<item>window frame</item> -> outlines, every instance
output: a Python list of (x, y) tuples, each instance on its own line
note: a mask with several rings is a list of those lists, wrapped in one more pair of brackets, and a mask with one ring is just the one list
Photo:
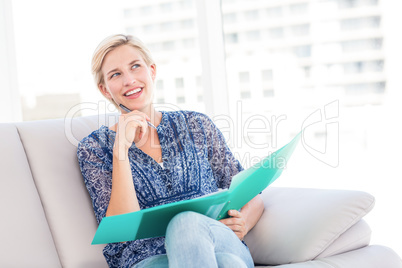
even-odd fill
[(0, 122), (15, 122), (22, 121), (22, 114), (21, 103), (19, 95), (17, 74), (17, 70), (15, 49), (14, 32), (12, 12), (12, 4), (11, 0), (1, 0), (0, 5), (0, 58), (3, 58), (0, 62), (0, 78), (2, 89), (2, 96), (0, 102)]

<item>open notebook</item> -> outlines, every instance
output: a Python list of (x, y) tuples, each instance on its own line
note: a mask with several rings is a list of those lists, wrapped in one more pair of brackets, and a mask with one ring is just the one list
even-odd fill
[(177, 214), (184, 211), (192, 211), (200, 213), (212, 218), (219, 220), (228, 216), (227, 212), (232, 209), (238, 210), (246, 204), (280, 176), (296, 146), (300, 138), (300, 132), (293, 140), (283, 147), (263, 159), (258, 163), (234, 176), (229, 189), (222, 190), (217, 192), (194, 199), (181, 201), (145, 209), (130, 213), (113, 216), (104, 217), (99, 225), (93, 240), (91, 244), (101, 244), (128, 241), (139, 239), (164, 236), (166, 231), (167, 226), (171, 219)]

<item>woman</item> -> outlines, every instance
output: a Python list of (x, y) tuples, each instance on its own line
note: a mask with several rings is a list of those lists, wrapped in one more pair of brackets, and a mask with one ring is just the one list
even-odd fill
[[(242, 170), (240, 163), (235, 159), (226, 144), (222, 134), (206, 115), (195, 112), (186, 111), (164, 112), (156, 111), (152, 103), (156, 73), (156, 66), (147, 48), (137, 39), (131, 36), (115, 35), (105, 39), (95, 51), (92, 62), (92, 71), (97, 85), (101, 93), (117, 107), (122, 104), (133, 112), (122, 111), (117, 124), (109, 128), (104, 126), (94, 132), (80, 142), (77, 153), (84, 180), (91, 197), (98, 224), (103, 217), (132, 212), (159, 205), (198, 197), (216, 191), (220, 188), (228, 188), (232, 177)], [(262, 199), (258, 195), (239, 211), (229, 211), (230, 218), (218, 221), (196, 213), (188, 212), (181, 213), (172, 219), (164, 237), (109, 244), (104, 248), (104, 255), (110, 267), (211, 267), (254, 267), (251, 256), (242, 239), (256, 223), (262, 214), (263, 206)], [(152, 123), (156, 128), (149, 127)]]

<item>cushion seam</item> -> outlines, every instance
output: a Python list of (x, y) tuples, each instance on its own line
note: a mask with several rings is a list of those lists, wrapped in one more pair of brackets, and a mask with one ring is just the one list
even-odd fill
[(326, 251), (324, 250), (330, 246), (335, 240), (339, 238), (341, 234), (342, 234), (347, 230), (353, 226), (353, 221), (355, 225), (358, 221), (355, 219), (361, 219), (371, 211), (374, 206), (375, 202), (375, 198), (374, 197), (370, 195), (370, 196), (372, 200), (369, 206), (364, 210), (363, 209), (361, 213), (359, 213), (351, 220), (349, 222), (344, 228), (342, 228), (334, 238), (328, 241), (322, 248), (319, 252), (313, 259), (314, 259), (318, 256), (323, 252)]

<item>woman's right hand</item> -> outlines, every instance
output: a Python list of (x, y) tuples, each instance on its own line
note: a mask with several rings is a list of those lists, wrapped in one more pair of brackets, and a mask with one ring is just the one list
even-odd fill
[(140, 210), (140, 208), (136, 194), (135, 187), (133, 181), (132, 173), (128, 156), (128, 150), (134, 141), (139, 146), (147, 137), (148, 126), (147, 121), (151, 120), (145, 113), (138, 111), (133, 111), (129, 113), (120, 115), (118, 123), (113, 128), (116, 132), (115, 141), (113, 151), (113, 161), (112, 184), (112, 188), (108, 207), (106, 212), (106, 216), (109, 216), (132, 212)]
[(118, 123), (116, 127), (116, 136), (115, 147), (117, 144), (119, 150), (127, 151), (131, 147), (132, 143), (141, 143), (145, 141), (141, 140), (145, 137), (148, 130), (148, 126), (147, 121), (150, 121), (150, 118), (144, 113), (137, 110), (132, 111), (132, 112), (120, 115)]

